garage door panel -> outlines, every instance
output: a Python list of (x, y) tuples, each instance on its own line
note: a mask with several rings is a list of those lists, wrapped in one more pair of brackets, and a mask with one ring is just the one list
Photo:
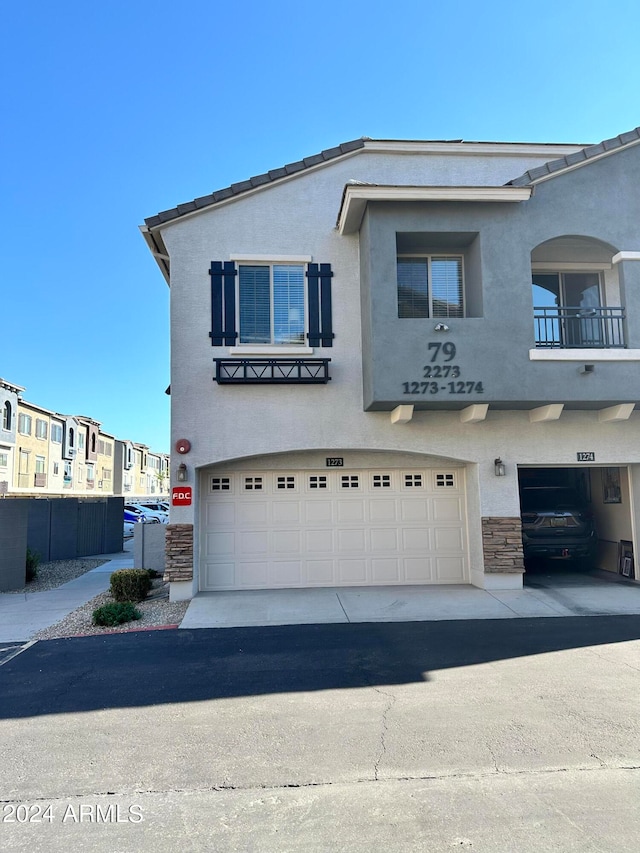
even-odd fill
[(369, 520), (373, 523), (384, 523), (396, 521), (397, 507), (397, 501), (393, 499), (379, 500), (370, 500), (369, 507)]
[(307, 530), (304, 534), (304, 549), (307, 554), (322, 553), (333, 553), (335, 548), (334, 543), (334, 535), (332, 529), (319, 529), (317, 530)]
[(237, 525), (243, 528), (250, 528), (257, 525), (266, 525), (269, 519), (269, 503), (266, 501), (244, 500), (246, 501), (239, 500), (237, 504)]
[(445, 498), (439, 498), (433, 501), (433, 518), (435, 522), (448, 521), (462, 522), (463, 517), (463, 507), (461, 498), (450, 497)]
[(361, 528), (341, 529), (337, 531), (337, 547), (339, 552), (353, 552), (364, 553), (366, 550), (366, 537), (365, 530)]
[(237, 562), (236, 579), (236, 585), (239, 587), (250, 588), (263, 587), (267, 586), (269, 578), (269, 565), (267, 561), (256, 561), (240, 560)]
[(337, 523), (364, 522), (365, 518), (365, 504), (364, 500), (354, 500), (337, 500)]
[(334, 505), (332, 501), (315, 499), (306, 501), (303, 506), (303, 515), (304, 521), (308, 524), (324, 524), (332, 521), (333, 517)]
[(283, 554), (299, 554), (301, 549), (301, 532), (298, 530), (274, 530), (272, 533), (272, 553), (276, 555)]
[(210, 503), (206, 504), (205, 521), (206, 528), (213, 526), (220, 525), (226, 525), (233, 526), (236, 522), (236, 503), (227, 501), (221, 501), (218, 503)]
[(300, 523), (300, 515), (301, 517), (300, 505), (298, 501), (294, 501), (274, 500), (272, 504), (272, 521), (276, 524), (282, 523), (287, 524), (296, 523)]
[(397, 552), (398, 548), (398, 531), (393, 528), (381, 528), (371, 530), (370, 535), (371, 548), (372, 552), (385, 551), (390, 551)]
[(270, 585), (288, 587), (301, 585), (303, 581), (302, 574), (302, 565), (300, 561), (276, 561), (271, 562), (269, 573), (269, 577)]
[(396, 558), (373, 558), (371, 562), (372, 572), (372, 582), (380, 584), (396, 584), (401, 582), (400, 561)]
[(463, 546), (463, 540), (461, 528), (452, 526), (447, 528), (435, 528), (434, 533), (435, 547), (437, 551), (454, 551), (458, 552), (462, 550)]
[(306, 580), (309, 585), (322, 586), (331, 586), (336, 582), (334, 576), (334, 559), (320, 560), (306, 560)]
[(338, 559), (337, 564), (337, 582), (343, 584), (364, 584), (367, 580), (367, 563), (366, 559)]
[(433, 581), (433, 562), (431, 558), (422, 556), (424, 557), (410, 557), (404, 559), (404, 576), (407, 583), (428, 583)]
[(232, 555), (235, 551), (235, 536), (233, 532), (220, 532), (216, 533), (208, 533), (205, 538), (205, 557), (219, 557), (223, 555)]
[(467, 573), (465, 505), (461, 472), (450, 473), (428, 469), (413, 472), (401, 469), (382, 471), (328, 471), (320, 475), (307, 472), (261, 472), (257, 474), (229, 474), (229, 489), (222, 491), (209, 486), (212, 477), (204, 478), (208, 492), (202, 510), (202, 589), (232, 589), (446, 583), (464, 583)]
[(429, 508), (427, 500), (422, 498), (411, 500), (402, 498), (399, 502), (399, 520), (402, 522), (427, 522), (429, 519)]
[(217, 562), (215, 563), (205, 563), (204, 570), (204, 581), (207, 588), (217, 587), (218, 588), (235, 588), (235, 562)]
[(238, 552), (241, 556), (251, 554), (265, 555), (269, 553), (269, 532), (265, 530), (263, 531), (245, 531), (238, 535), (237, 540), (237, 546)]
[(436, 577), (439, 582), (461, 582), (464, 578), (464, 562), (461, 558), (455, 557), (435, 557)]

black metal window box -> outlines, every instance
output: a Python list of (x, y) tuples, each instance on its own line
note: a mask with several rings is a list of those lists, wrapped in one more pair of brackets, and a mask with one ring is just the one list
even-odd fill
[(326, 384), (330, 379), (328, 370), (330, 359), (214, 359), (215, 367), (215, 373), (214, 380), (219, 384)]

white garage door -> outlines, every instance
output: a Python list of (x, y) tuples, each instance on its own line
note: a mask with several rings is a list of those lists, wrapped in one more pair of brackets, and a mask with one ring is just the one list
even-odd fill
[(203, 497), (201, 590), (209, 590), (441, 583), (458, 583), (467, 581), (466, 530), (463, 471), (459, 469), (328, 470), (324, 471), (262, 471), (207, 475)]

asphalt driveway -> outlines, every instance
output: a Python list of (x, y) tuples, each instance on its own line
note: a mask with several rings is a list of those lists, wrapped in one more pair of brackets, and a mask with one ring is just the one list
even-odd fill
[[(640, 620), (636, 617), (569, 618), (326, 625), (141, 633), (40, 642), (0, 667), (0, 735), (3, 745), (3, 803), (50, 807), (55, 820), (2, 826), (0, 849), (32, 851), (197, 851), (370, 850), (382, 844), (389, 850), (574, 851), (637, 850), (640, 752), (637, 693), (640, 664)], [(70, 807), (86, 806), (86, 821), (63, 819)]]

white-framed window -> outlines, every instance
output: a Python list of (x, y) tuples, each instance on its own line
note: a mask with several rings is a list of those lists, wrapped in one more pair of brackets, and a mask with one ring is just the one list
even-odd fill
[(8, 467), (8, 453), (7, 453), (3, 451), (1, 452), (0, 453), (0, 468), (4, 468)]
[(309, 475), (308, 484), (309, 489), (313, 490), (320, 489), (328, 489), (328, 479), (327, 475)]
[(342, 489), (358, 489), (360, 486), (359, 479), (359, 475), (356, 474), (352, 475), (340, 475), (340, 485)]
[(397, 256), (397, 264), (398, 318), (455, 318), (464, 316), (464, 305), (463, 260), (462, 256), (427, 255)]
[(276, 490), (296, 490), (296, 479), (294, 475), (276, 475)]
[(88, 483), (93, 483), (95, 478), (95, 473), (94, 466), (92, 465), (87, 465), (86, 472), (86, 478)]
[(244, 491), (263, 491), (263, 478), (260, 476), (245, 476), (244, 479)]
[(454, 472), (448, 473), (443, 472), (441, 473), (435, 473), (435, 484), (436, 488), (456, 488), (456, 480)]
[(82, 483), (84, 478), (84, 469), (82, 465), (78, 465), (77, 470), (77, 479), (78, 483)]
[(108, 468), (103, 467), (102, 470), (102, 479), (107, 481), (111, 481), (112, 477), (112, 470)]
[(62, 424), (51, 423), (51, 441), (57, 443), (62, 443), (63, 433)]
[(42, 456), (36, 455), (35, 460), (35, 473), (38, 474), (46, 473), (46, 459)]
[(78, 449), (80, 450), (84, 449), (85, 445), (85, 434), (84, 432), (79, 430), (78, 433)]
[(18, 420), (18, 433), (25, 435), (31, 435), (32, 429), (32, 417), (25, 413), (19, 413)]
[(305, 345), (305, 266), (301, 263), (238, 263), (238, 341), (240, 345)]
[(211, 477), (211, 491), (231, 491), (231, 481), (230, 477)]
[(391, 488), (391, 475), (387, 474), (372, 474), (372, 485), (374, 489), (379, 488)]
[(59, 475), (59, 464), (58, 462), (54, 462), (53, 465), (53, 475), (55, 476)]
[(3, 407), (2, 422), (3, 429), (7, 431), (11, 429), (12, 421), (12, 407), (10, 401), (6, 400)]
[(42, 439), (46, 439), (48, 432), (48, 425), (46, 421), (40, 418), (36, 418), (35, 429), (35, 434), (37, 438)]
[(404, 488), (422, 488), (424, 484), (423, 481), (423, 475), (420, 473), (404, 473)]

